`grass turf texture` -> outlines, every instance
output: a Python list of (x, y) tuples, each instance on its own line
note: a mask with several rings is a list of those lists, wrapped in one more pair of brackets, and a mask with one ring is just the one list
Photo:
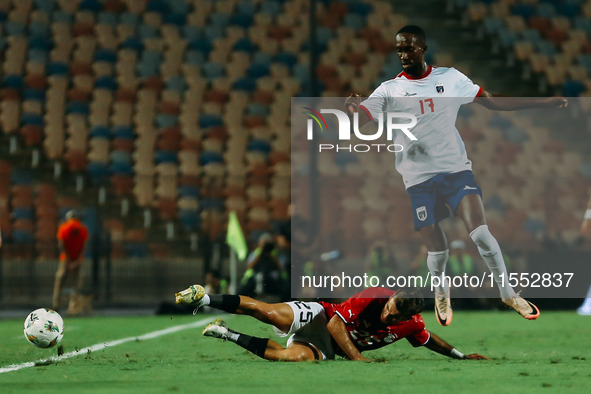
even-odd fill
[[(466, 354), (476, 352), (492, 357), (493, 361), (471, 361), (453, 360), (421, 348), (413, 348), (404, 340), (376, 351), (364, 353), (377, 362), (366, 364), (338, 359), (334, 361), (301, 363), (273, 363), (258, 358), (234, 344), (201, 336), (201, 326), (148, 340), (133, 341), (45, 365), (0, 374), (0, 392), (5, 393), (37, 392), (50, 393), (85, 393), (89, 392), (138, 393), (190, 392), (247, 393), (299, 393), (303, 391), (329, 393), (392, 392), (416, 391), (421, 392), (587, 392), (591, 379), (591, 318), (578, 316), (573, 312), (544, 312), (538, 321), (527, 321), (510, 312), (475, 312), (457, 311), (452, 326), (440, 327), (431, 312), (424, 313), (426, 326)], [(173, 326), (187, 324), (210, 317), (212, 322), (217, 315), (199, 315), (195, 316), (168, 316), (65, 318), (66, 331), (63, 343), (66, 352), (123, 338), (132, 337)], [(0, 368), (56, 355), (56, 349), (38, 349), (27, 343), (22, 333), (21, 319), (0, 321)], [(252, 335), (274, 338), (271, 328), (245, 316), (224, 316), (230, 327)]]

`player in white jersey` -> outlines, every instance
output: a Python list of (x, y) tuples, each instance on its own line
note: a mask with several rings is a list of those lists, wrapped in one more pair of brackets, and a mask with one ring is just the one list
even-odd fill
[[(455, 125), (458, 111), (461, 105), (470, 103), (479, 97), (477, 102), (492, 110), (513, 110), (538, 107), (564, 108), (568, 101), (563, 97), (519, 99), (519, 101), (495, 98), (456, 69), (430, 66), (425, 63), (426, 39), (424, 31), (419, 26), (404, 26), (396, 35), (396, 48), (403, 70), (397, 77), (383, 83), (363, 103), (356, 97), (351, 97), (346, 103), (349, 115), (358, 112), (360, 128), (375, 127), (374, 119), (384, 112), (405, 112), (417, 116), (417, 125), (411, 130), (417, 141), (411, 141), (402, 133), (394, 133), (394, 143), (400, 143), (403, 139), (404, 151), (396, 154), (396, 169), (401, 174), (412, 203), (415, 228), (420, 234), (428, 249), (427, 264), (432, 276), (443, 276), (449, 255), (447, 240), (439, 222), (449, 215), (449, 208), (463, 221), (484, 260), (491, 271), (500, 291), (502, 301), (527, 319), (536, 319), (540, 313), (537, 307), (519, 296), (508, 283), (507, 271), (499, 245), (488, 229), (480, 189), (474, 180), (471, 163), (467, 156), (464, 144)], [(453, 315), (450, 302), (449, 282), (435, 288), (435, 312), (439, 323), (445, 326), (451, 323)]]

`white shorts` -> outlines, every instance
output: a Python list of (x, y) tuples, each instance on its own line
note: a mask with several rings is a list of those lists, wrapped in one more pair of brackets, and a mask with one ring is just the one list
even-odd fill
[(334, 359), (334, 352), (331, 341), (331, 336), (327, 328), (327, 319), (326, 314), (322, 306), (316, 302), (291, 301), (286, 303), (293, 309), (294, 318), (291, 326), (289, 332), (285, 333), (274, 327), (275, 334), (282, 337), (290, 336), (287, 342), (287, 347), (294, 342), (301, 342), (311, 345), (319, 351), (321, 360), (330, 359)]

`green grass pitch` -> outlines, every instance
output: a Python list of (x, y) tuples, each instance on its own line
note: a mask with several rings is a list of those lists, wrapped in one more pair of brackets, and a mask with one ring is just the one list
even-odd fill
[[(420, 348), (413, 348), (404, 340), (376, 351), (366, 353), (375, 363), (359, 363), (342, 360), (302, 363), (273, 363), (258, 358), (234, 344), (200, 336), (205, 320), (212, 321), (219, 315), (65, 318), (66, 331), (63, 343), (66, 353), (97, 344), (107, 344), (106, 349), (89, 352), (79, 351), (79, 355), (59, 361), (0, 374), (0, 392), (5, 393), (164, 393), (173, 392), (216, 393), (317, 393), (462, 392), (523, 393), (589, 392), (591, 380), (591, 317), (581, 317), (572, 312), (543, 312), (538, 321), (526, 321), (514, 313), (493, 311), (481, 312), (456, 311), (452, 326), (439, 327), (430, 311), (423, 314), (428, 328), (465, 353), (477, 352), (491, 357), (493, 361), (473, 361), (453, 360)], [(0, 368), (46, 358), (56, 354), (56, 349), (38, 349), (27, 343), (22, 334), (23, 319), (0, 320)], [(244, 316), (224, 316), (230, 326), (251, 335), (273, 337), (271, 328)], [(134, 339), (142, 334), (202, 321), (203, 325), (150, 339)], [(131, 338), (122, 344), (111, 346), (114, 340)]]

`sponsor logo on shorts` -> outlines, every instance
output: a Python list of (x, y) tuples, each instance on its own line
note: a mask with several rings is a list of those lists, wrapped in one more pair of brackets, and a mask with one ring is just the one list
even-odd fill
[(477, 187), (473, 187), (466, 185), (465, 186), (463, 190), (477, 190)]
[(425, 206), (421, 206), (416, 209), (417, 218), (421, 221), (425, 221), (427, 217), (427, 213), (426, 208)]

